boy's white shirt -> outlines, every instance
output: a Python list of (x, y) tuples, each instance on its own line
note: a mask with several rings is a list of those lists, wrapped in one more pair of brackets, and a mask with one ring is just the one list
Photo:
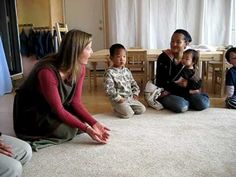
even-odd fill
[[(123, 87), (128, 95), (131, 96), (135, 95), (138, 96), (140, 91), (139, 87), (137, 83), (134, 79), (130, 70), (127, 68), (126, 67), (118, 68), (112, 66), (107, 70), (105, 76), (108, 72), (109, 74), (106, 76), (110, 76), (114, 74), (112, 74), (115, 70), (117, 71), (121, 71), (121, 70), (125, 71), (127, 75), (131, 77), (130, 83), (134, 90), (133, 91), (128, 89), (127, 88), (129, 84), (126, 83), (125, 85), (123, 84), (119, 86), (122, 87)], [(120, 101), (125, 93), (121, 93), (119, 89), (120, 88), (110, 87), (107, 85), (105, 85), (105, 89), (107, 94), (109, 95), (110, 99), (116, 102)], [(110, 77), (104, 77), (105, 81), (109, 79), (109, 80), (114, 82), (114, 80)], [(119, 78), (123, 79), (125, 78), (121, 77)], [(115, 79), (119, 80), (118, 78)], [(120, 83), (122, 83), (121, 81)]]

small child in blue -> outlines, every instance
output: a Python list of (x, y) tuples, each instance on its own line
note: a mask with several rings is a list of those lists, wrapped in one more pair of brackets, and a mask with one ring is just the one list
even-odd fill
[(226, 106), (227, 108), (236, 109), (236, 47), (231, 47), (233, 48), (228, 49), (225, 55), (226, 60), (233, 66), (227, 71), (226, 76), (226, 91), (227, 97), (225, 101), (226, 102)]
[(146, 110), (145, 106), (140, 102), (139, 103), (138, 98), (140, 91), (139, 87), (133, 77), (131, 71), (127, 68), (125, 67), (126, 61), (126, 50), (124, 46), (120, 44), (115, 44), (110, 47), (110, 58), (113, 64), (110, 68), (106, 70), (104, 77), (104, 85), (107, 96), (108, 95), (111, 102), (113, 108), (118, 117), (125, 118), (129, 118), (133, 116), (135, 114), (141, 114), (145, 112)]

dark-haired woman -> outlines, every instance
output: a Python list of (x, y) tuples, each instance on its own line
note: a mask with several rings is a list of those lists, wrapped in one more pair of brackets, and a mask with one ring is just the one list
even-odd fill
[(185, 30), (181, 29), (177, 29), (172, 35), (170, 45), (170, 49), (165, 50), (157, 59), (156, 76), (156, 86), (164, 88), (164, 90), (158, 100), (164, 107), (174, 112), (178, 113), (187, 111), (190, 108), (196, 110), (203, 110), (209, 107), (210, 103), (208, 95), (201, 93), (197, 93), (191, 94), (187, 99), (181, 95), (175, 93), (176, 89), (173, 85), (173, 81), (178, 73), (179, 71), (178, 65), (181, 60), (183, 56), (184, 51), (188, 45), (192, 40), (191, 35)]

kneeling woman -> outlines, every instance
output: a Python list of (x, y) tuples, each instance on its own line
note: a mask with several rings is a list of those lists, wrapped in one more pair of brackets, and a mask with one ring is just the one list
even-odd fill
[(108, 128), (93, 118), (82, 104), (81, 97), (83, 85), (88, 59), (92, 53), (92, 37), (90, 34), (77, 30), (70, 30), (65, 36), (57, 53), (42, 59), (37, 63), (28, 77), (21, 87), (16, 92), (14, 103), (14, 128), (17, 136), (22, 139), (30, 141), (33, 148), (35, 150), (51, 145), (60, 143), (71, 140), (79, 131), (86, 132), (91, 138), (100, 143), (107, 143), (109, 137)]

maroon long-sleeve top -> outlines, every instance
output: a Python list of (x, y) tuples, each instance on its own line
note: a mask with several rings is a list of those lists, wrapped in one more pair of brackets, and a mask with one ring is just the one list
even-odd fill
[(71, 126), (72, 127), (78, 128), (83, 131), (87, 131), (86, 130), (87, 125), (84, 122), (88, 123), (91, 127), (92, 126), (98, 121), (95, 120), (84, 106), (81, 101), (81, 99), (83, 84), (84, 79), (86, 70), (85, 65), (82, 68), (81, 74), (77, 82), (74, 95), (71, 102), (71, 105), (74, 111), (74, 114), (73, 114), (65, 109), (62, 104), (61, 98), (58, 89), (58, 80), (56, 76), (56, 74), (52, 69), (48, 68), (41, 69), (38, 74), (39, 86), (38, 88), (41, 93), (44, 97), (45, 99), (53, 110), (53, 111), (58, 117), (60, 119), (65, 123)]

